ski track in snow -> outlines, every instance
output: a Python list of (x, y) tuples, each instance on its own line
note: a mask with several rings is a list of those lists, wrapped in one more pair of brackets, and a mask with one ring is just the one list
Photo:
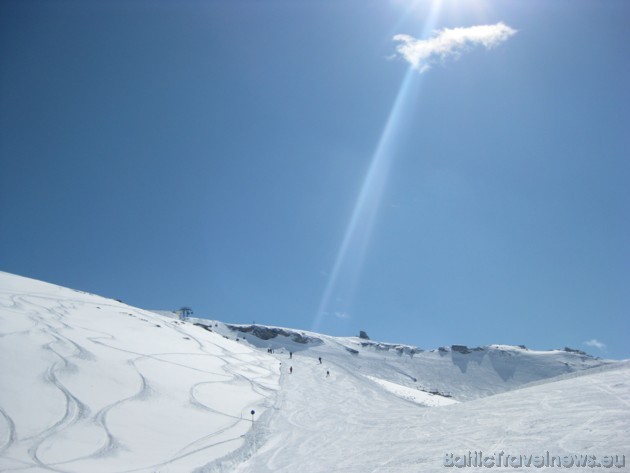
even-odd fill
[[(266, 444), (251, 460), (239, 466), (236, 471), (294, 471), (305, 458), (317, 458), (317, 466), (311, 463), (301, 465), (302, 471), (351, 471), (356, 460), (348, 449), (349, 442), (355, 446), (362, 442), (361, 436), (370, 435), (375, 426), (369, 412), (377, 405), (387, 406), (388, 418), (379, 419), (388, 423), (405, 419), (410, 411), (408, 402), (371, 388), (369, 384), (353, 373), (347, 372), (342, 365), (330, 361), (321, 366), (315, 358), (299, 356), (283, 364), (285, 398), (279, 409), (279, 414), (272, 419), (270, 429), (275, 435), (268, 441), (269, 449)], [(406, 422), (402, 422), (398, 435), (404, 435)], [(294, 366), (293, 374), (288, 374), (286, 365)], [(325, 375), (327, 368), (333, 373), (329, 379)]]
[(0, 446), (0, 456), (6, 450), (15, 442), (16, 436), (16, 432), (15, 425), (12, 419), (8, 416), (4, 410), (0, 406), (0, 414), (5, 424), (5, 429), (7, 432), (6, 437), (3, 442)]

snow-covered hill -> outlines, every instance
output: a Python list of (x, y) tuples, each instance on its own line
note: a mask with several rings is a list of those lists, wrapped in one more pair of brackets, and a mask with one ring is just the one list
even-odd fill
[[(305, 331), (256, 325), (233, 325), (202, 319), (179, 320), (174, 314), (149, 312), (112, 300), (0, 272), (0, 471), (143, 472), (237, 471), (242, 472), (442, 472), (445, 455), (478, 451), (519, 455), (563, 454), (628, 455), (630, 432), (630, 363), (596, 359), (573, 350), (532, 351), (525, 348), (495, 345), (478, 348), (454, 346), (427, 351), (414, 347), (381, 343), (354, 337), (338, 338)], [(613, 471), (630, 471), (626, 465)]]
[(188, 471), (241, 448), (253, 440), (242, 437), (250, 432), (252, 424), (251, 409), (255, 410), (258, 421), (273, 404), (280, 377), (278, 361), (267, 354), (190, 324), (125, 305), (116, 301), (0, 272), (0, 471), (42, 471), (47, 470), (80, 472), (149, 471)]

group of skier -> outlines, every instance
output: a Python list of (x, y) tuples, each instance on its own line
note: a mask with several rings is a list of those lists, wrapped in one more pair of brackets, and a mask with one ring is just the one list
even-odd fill
[[(291, 365), (289, 368), (289, 374), (292, 374), (293, 372), (293, 368)], [(326, 373), (326, 377), (330, 377), (330, 372), (327, 368)], [(289, 359), (293, 359), (292, 358), (293, 353), (290, 351), (289, 352)], [(318, 357), (319, 364), (321, 365), (322, 363), (322, 358), (320, 357)], [(273, 350), (269, 349), (268, 350), (269, 353), (273, 353)]]

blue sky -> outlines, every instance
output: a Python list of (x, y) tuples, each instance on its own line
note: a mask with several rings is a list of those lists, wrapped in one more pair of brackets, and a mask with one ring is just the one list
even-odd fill
[[(190, 305), (197, 315), (244, 323), (255, 322), (350, 335), (364, 329), (374, 338), (431, 348), (447, 344), (522, 344), (541, 349), (569, 346), (612, 358), (630, 358), (630, 132), (630, 3), (626, 1), (477, 0), (163, 1), (5, 1), (0, 6), (0, 269), (120, 299), (139, 307), (167, 309)], [(471, 26), (495, 27), (483, 41), (471, 37)], [(409, 44), (425, 59), (415, 64), (399, 47)], [(492, 36), (500, 23), (511, 30), (505, 37)]]

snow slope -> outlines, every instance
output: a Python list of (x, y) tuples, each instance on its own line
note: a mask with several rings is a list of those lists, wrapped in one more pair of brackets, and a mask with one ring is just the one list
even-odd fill
[[(498, 345), (471, 349), (457, 345), (430, 351), (350, 337), (342, 338), (277, 327), (231, 325), (202, 319), (179, 320), (168, 313), (158, 314), (128, 306), (112, 300), (0, 272), (0, 471), (123, 472), (307, 472), (442, 472), (445, 454), (465, 455), (468, 451), (499, 452), (515, 455), (567, 454), (624, 455), (630, 462), (630, 363), (595, 359), (581, 352), (561, 350), (541, 351)], [(256, 409), (255, 422), (250, 422), (250, 409)], [(630, 471), (628, 464), (613, 471)], [(495, 471), (514, 471), (506, 466)]]
[(255, 409), (257, 418), (272, 406), (279, 383), (278, 363), (274, 358), (199, 327), (128, 306), (116, 301), (0, 272), (0, 471), (40, 471), (47, 469), (72, 472), (157, 471), (189, 471), (245, 446), (252, 425), (250, 410)]
[[(337, 472), (355, 473), (376, 472), (416, 473), (444, 471), (444, 454), (466, 455), (467, 451), (498, 452), (513, 455), (575, 454), (596, 455), (598, 459), (605, 455), (625, 455), (630, 462), (630, 366), (626, 364), (572, 378), (508, 392), (472, 401), (439, 407), (423, 408), (381, 390), (375, 390), (369, 381), (339, 366), (330, 378), (323, 376), (318, 362), (310, 357), (293, 356), (293, 374), (288, 375), (278, 413), (271, 420), (270, 430), (274, 433), (266, 444), (249, 461), (232, 466), (236, 472), (291, 472), (300, 471), (312, 473)], [(630, 471), (628, 463), (624, 468), (614, 468), (614, 471)], [(495, 471), (515, 471), (509, 468), (495, 468)]]
[[(465, 455), (468, 451), (503, 452), (507, 455), (582, 454), (601, 458), (605, 455), (624, 455), (630, 462), (630, 363), (598, 360), (576, 351), (554, 350), (543, 352), (497, 345), (471, 351), (460, 347), (410, 354), (414, 347), (374, 349), (374, 344), (354, 338), (341, 339), (302, 331), (296, 333), (308, 343), (296, 343), (293, 330), (279, 329), (283, 334), (264, 341), (238, 329), (248, 326), (225, 326), (215, 321), (215, 329), (258, 346), (273, 345), (277, 357), (283, 361), (284, 383), (276, 413), (269, 421), (270, 438), (258, 452), (245, 462), (220, 463), (205, 471), (270, 472), (443, 472), (445, 454)], [(438, 385), (456, 394), (453, 398), (430, 395), (420, 390), (427, 385)], [(461, 357), (472, 355), (465, 370)], [(500, 370), (509, 370), (512, 376), (501, 376)], [(500, 356), (505, 362), (500, 365), (492, 358)], [(513, 471), (513, 467), (502, 467), (495, 471)], [(630, 471), (628, 464), (614, 471)], [(452, 400), (458, 397), (469, 401), (457, 403)], [(396, 384), (386, 378), (399, 379)]]

